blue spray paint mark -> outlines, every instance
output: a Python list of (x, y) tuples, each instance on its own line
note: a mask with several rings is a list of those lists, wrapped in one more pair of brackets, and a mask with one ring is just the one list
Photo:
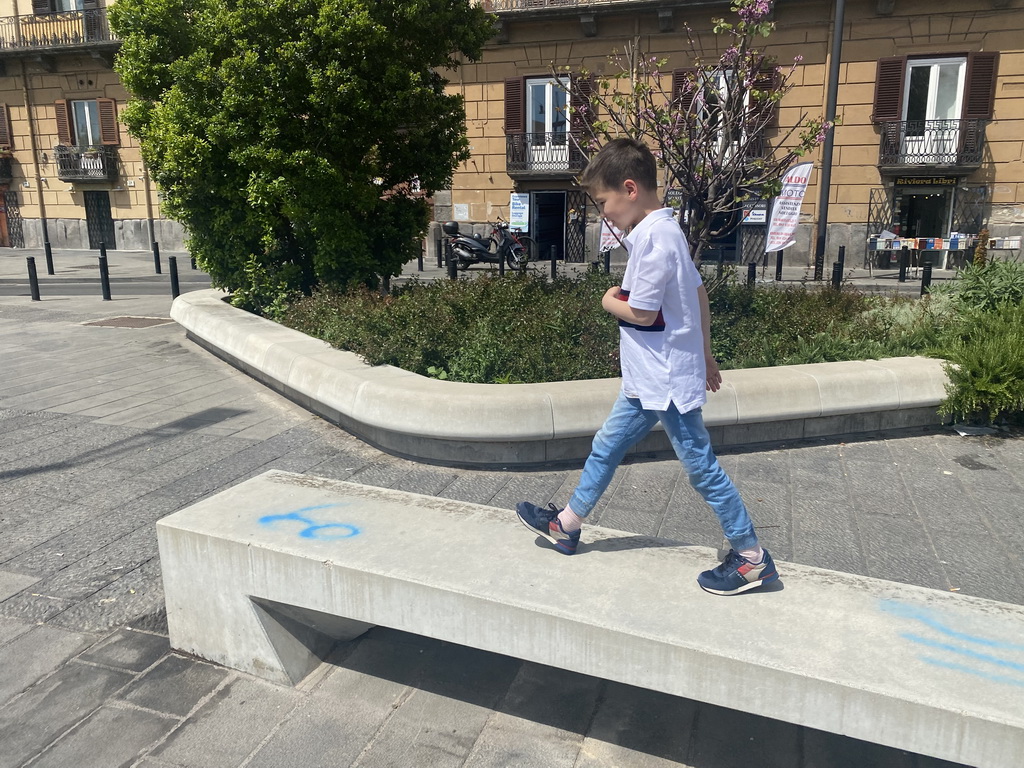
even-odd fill
[(298, 535), (303, 538), (327, 541), (332, 541), (350, 538), (360, 535), (361, 531), (358, 527), (346, 523), (329, 521), (318, 521), (304, 514), (324, 509), (347, 506), (347, 503), (332, 503), (305, 507), (285, 514), (267, 515), (257, 520), (261, 524), (273, 528), (277, 522), (290, 521), (306, 525), (298, 531)]
[(920, 660), (933, 665), (969, 674), (995, 682), (1024, 687), (1024, 681), (1005, 676), (986, 673), (964, 665), (928, 656), (920, 656)]
[[(994, 682), (1024, 687), (1024, 679), (997, 673), (988, 669), (988, 664), (1018, 673), (1024, 673), (1024, 663), (994, 653), (1000, 652), (1012, 654), (1024, 653), (1024, 645), (969, 633), (954, 628), (945, 620), (938, 619), (933, 612), (921, 607), (885, 599), (881, 604), (882, 610), (892, 615), (917, 622), (936, 633), (938, 637), (908, 632), (902, 633), (901, 637), (917, 645), (944, 652), (948, 656), (918, 655), (919, 659), (929, 664), (968, 674)], [(983, 652), (974, 648), (955, 644), (955, 642), (985, 648), (990, 652)], [(952, 659), (957, 657), (975, 662), (978, 666)]]

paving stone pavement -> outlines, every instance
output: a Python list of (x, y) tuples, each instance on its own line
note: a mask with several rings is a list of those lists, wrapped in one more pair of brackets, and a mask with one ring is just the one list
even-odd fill
[[(327, 766), (617, 767), (764, 768), (949, 767), (950, 763), (382, 628), (338, 648), (327, 664), (292, 690), (168, 651), (154, 524), (161, 517), (273, 467), (509, 508), (522, 498), (565, 503), (579, 474), (578, 466), (511, 472), (462, 470), (424, 465), (385, 455), (273, 393), (189, 342), (174, 323), (139, 329), (86, 326), (82, 322), (127, 314), (167, 318), (169, 297), (125, 296), (109, 303), (90, 297), (60, 297), (37, 303), (18, 296), (0, 300), (0, 767), (277, 768)], [(768, 547), (776, 558), (1024, 604), (1024, 577), (1013, 567), (1024, 544), (1019, 518), (1024, 480), (1024, 440), (1014, 437), (964, 438), (937, 428), (842, 443), (812, 442), (730, 452), (720, 458), (743, 492)], [(717, 524), (672, 460), (650, 457), (622, 466), (593, 519), (603, 525), (710, 546), (722, 543)]]

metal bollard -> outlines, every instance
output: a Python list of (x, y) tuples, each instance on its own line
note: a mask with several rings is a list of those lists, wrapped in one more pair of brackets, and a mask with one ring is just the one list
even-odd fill
[(421, 249), (418, 255), (417, 260), (418, 271), (423, 273), (424, 269), (424, 256), (423, 249)]
[(783, 277), (783, 250), (778, 250), (776, 257), (776, 264), (775, 279), (778, 283), (778, 281), (782, 281)]
[(447, 271), (449, 279), (453, 280), (453, 281), (457, 279), (457, 260), (449, 245), (447, 256)]
[(50, 242), (47, 240), (44, 244), (44, 249), (46, 262), (47, 272), (48, 275), (53, 275), (55, 274), (53, 262), (52, 249)]
[(724, 267), (723, 260), (720, 255), (720, 257), (717, 263), (716, 270), (716, 276), (721, 279)]
[(437, 267), (439, 269), (443, 267), (443, 242), (442, 238), (438, 237), (435, 242)]
[(197, 265), (196, 260), (194, 256), (190, 257), (190, 265), (192, 270), (197, 270)]
[(498, 266), (499, 276), (504, 276), (505, 272), (505, 259), (501, 257), (502, 255), (499, 250), (499, 254)]
[(157, 241), (150, 242), (153, 255), (155, 274), (161, 274), (162, 270), (159, 247)]
[(610, 274), (610, 257), (611, 251), (606, 249), (603, 253), (603, 258), (604, 268), (605, 274)]
[(838, 250), (838, 261), (841, 269), (845, 269), (845, 263), (846, 245), (841, 245)]
[(34, 257), (27, 257), (27, 263), (31, 294), (31, 301), (40, 301), (40, 297), (37, 272)]
[(898, 282), (902, 283), (906, 282), (909, 256), (909, 249), (905, 245), (900, 252), (899, 263), (899, 269)]
[(550, 249), (550, 266), (551, 278), (554, 279), (557, 277), (557, 247), (553, 244)]
[(757, 264), (753, 262), (749, 262), (747, 270), (747, 285), (752, 285), (755, 283), (756, 279)]
[(839, 260), (833, 263), (831, 284), (834, 289), (839, 290), (841, 289), (843, 266)]
[(104, 244), (101, 243), (101, 254), (99, 257), (99, 266), (101, 283), (102, 297), (104, 301), (111, 301), (111, 292), (110, 287), (109, 272), (106, 253)]
[(923, 265), (922, 275), (921, 294), (922, 296), (928, 293), (932, 280), (933, 265), (929, 262), (928, 262)]
[(170, 280), (172, 299), (177, 298), (180, 294), (179, 280), (176, 257), (172, 256), (168, 258)]

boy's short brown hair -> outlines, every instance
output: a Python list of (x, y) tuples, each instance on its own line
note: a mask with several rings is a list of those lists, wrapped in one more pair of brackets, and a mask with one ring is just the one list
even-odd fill
[(649, 191), (657, 191), (657, 163), (649, 148), (641, 142), (628, 138), (618, 138), (605, 145), (590, 162), (580, 178), (580, 185), (587, 189), (619, 189), (627, 179), (632, 179), (641, 187)]

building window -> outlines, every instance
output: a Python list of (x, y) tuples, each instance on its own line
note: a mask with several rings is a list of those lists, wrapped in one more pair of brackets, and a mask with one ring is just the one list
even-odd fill
[(64, 12), (94, 9), (98, 8), (99, 4), (98, 0), (32, 0), (32, 11), (34, 15), (44, 15)]
[(71, 102), (72, 113), (73, 143), (79, 146), (94, 146), (100, 144), (99, 106), (97, 100), (76, 100)]
[(564, 144), (567, 136), (568, 117), (567, 112), (567, 81), (550, 78), (529, 78), (526, 82), (526, 111), (528, 132), (534, 135), (534, 142), (544, 143), (546, 134), (549, 141)]

